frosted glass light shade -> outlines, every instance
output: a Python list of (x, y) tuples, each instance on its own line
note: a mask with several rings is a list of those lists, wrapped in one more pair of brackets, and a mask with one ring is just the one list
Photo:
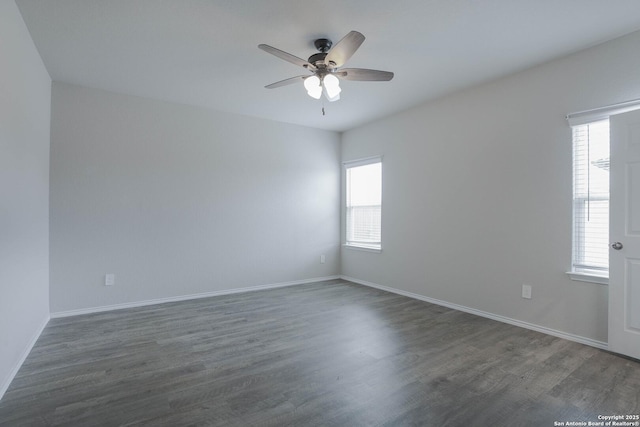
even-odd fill
[(316, 99), (320, 99), (322, 92), (322, 87), (320, 84), (320, 80), (317, 76), (313, 75), (305, 79), (304, 82), (305, 89), (307, 90), (308, 95)]
[(339, 95), (341, 91), (341, 89), (339, 85), (339, 81), (337, 77), (331, 74), (329, 74), (324, 77), (323, 82), (324, 87), (326, 92), (327, 99), (329, 99), (329, 101), (333, 101), (339, 99)]

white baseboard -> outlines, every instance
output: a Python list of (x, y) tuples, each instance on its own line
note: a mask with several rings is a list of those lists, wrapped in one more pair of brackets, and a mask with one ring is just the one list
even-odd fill
[(362, 280), (357, 279), (347, 276), (339, 276), (344, 280), (371, 287), (419, 300), (464, 312), (487, 318), (531, 330), (543, 333), (605, 350), (608, 350), (608, 343), (561, 331), (519, 320), (495, 314), (460, 305), (428, 297), (418, 294), (397, 289)]
[(48, 315), (38, 328), (27, 345), (24, 349), (20, 358), (8, 375), (0, 385), (0, 401), (8, 389), (10, 384), (13, 380), (34, 346), (50, 319)]
[(306, 279), (295, 281), (285, 282), (247, 287), (214, 291), (208, 292), (147, 300), (104, 306), (95, 307), (51, 313), (51, 318), (60, 318), (109, 311), (129, 308), (133, 308), (172, 302), (176, 302), (218, 296), (240, 293), (264, 290), (311, 283), (329, 280), (340, 279), (339, 275), (330, 276)]

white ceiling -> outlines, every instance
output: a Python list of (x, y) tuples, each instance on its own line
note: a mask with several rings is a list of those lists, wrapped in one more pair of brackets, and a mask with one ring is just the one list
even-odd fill
[[(600, 43), (640, 29), (640, 0), (233, 0), (16, 0), (34, 41), (53, 80), (325, 129), (343, 131), (456, 90), (496, 78)], [(303, 69), (259, 50), (256, 45), (265, 43), (305, 59), (315, 52), (313, 41), (324, 36), (336, 42), (351, 30), (358, 30), (366, 36), (365, 42), (347, 63), (348, 67), (381, 69), (396, 72), (391, 82), (342, 82), (342, 99), (334, 103), (325, 102), (326, 116), (321, 115), (322, 101), (309, 98), (301, 84), (269, 90), (263, 86), (283, 79), (307, 73)]]

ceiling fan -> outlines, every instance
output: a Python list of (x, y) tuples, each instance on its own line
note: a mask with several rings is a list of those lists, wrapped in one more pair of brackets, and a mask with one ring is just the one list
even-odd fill
[(341, 90), (338, 79), (358, 81), (389, 81), (394, 77), (394, 72), (355, 68), (341, 68), (360, 46), (365, 39), (364, 35), (356, 31), (351, 31), (336, 44), (332, 44), (331, 40), (323, 38), (315, 40), (314, 44), (319, 52), (310, 56), (308, 60), (305, 60), (273, 47), (265, 44), (257, 45), (262, 50), (306, 69), (312, 73), (311, 75), (303, 75), (290, 78), (267, 85), (265, 88), (272, 89), (302, 81), (309, 96), (319, 99), (324, 91), (327, 99), (331, 102), (339, 100)]

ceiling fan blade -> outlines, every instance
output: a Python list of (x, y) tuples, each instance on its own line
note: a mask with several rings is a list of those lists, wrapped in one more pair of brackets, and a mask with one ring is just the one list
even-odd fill
[(283, 51), (265, 44), (261, 44), (257, 47), (264, 51), (296, 65), (303, 67), (311, 71), (315, 71), (316, 67), (307, 61)]
[(329, 50), (325, 59), (325, 63), (330, 68), (334, 68), (341, 67), (355, 52), (358, 49), (365, 39), (364, 35), (356, 31), (351, 31)]
[(279, 81), (265, 86), (265, 88), (270, 89), (276, 88), (288, 85), (297, 83), (302, 81), (309, 76), (297, 76), (295, 77), (294, 77)]
[(345, 80), (362, 81), (387, 81), (391, 80), (394, 76), (393, 72), (366, 69), (352, 68), (345, 68), (335, 72), (335, 75)]

